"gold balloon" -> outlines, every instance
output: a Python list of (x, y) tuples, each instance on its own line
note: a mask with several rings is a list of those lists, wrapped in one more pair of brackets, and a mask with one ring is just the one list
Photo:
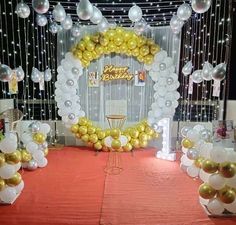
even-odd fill
[(96, 134), (91, 134), (89, 138), (89, 141), (93, 143), (93, 144), (97, 142), (98, 140), (98, 138)]
[(21, 150), (21, 162), (24, 163), (28, 162), (32, 159), (32, 155), (25, 149)]
[(115, 52), (116, 48), (116, 46), (113, 42), (109, 42), (108, 47), (110, 52)]
[(131, 32), (130, 31), (126, 31), (123, 36), (124, 40), (126, 41), (130, 40), (131, 36)]
[(78, 48), (83, 51), (85, 50), (86, 44), (84, 41), (82, 41), (78, 44)]
[(115, 38), (114, 36), (114, 41), (115, 45), (120, 46), (123, 42), (123, 40), (121, 36), (116, 36)]
[(223, 162), (225, 163), (221, 163), (219, 167), (219, 171), (222, 176), (227, 178), (231, 178), (235, 175), (236, 171), (236, 167), (233, 163), (227, 162)]
[(140, 53), (139, 51), (140, 56), (145, 56), (149, 54), (149, 49), (148, 45), (144, 45), (140, 47)]
[(136, 41), (134, 39), (130, 39), (127, 44), (128, 48), (131, 50), (135, 49), (137, 45)]
[(103, 46), (102, 47), (99, 43), (97, 46), (96, 44), (95, 50), (97, 54), (102, 55), (104, 51)]
[(91, 37), (91, 40), (96, 43), (99, 43), (100, 35), (99, 33), (96, 34)]
[(127, 47), (126, 43), (123, 43), (120, 47), (120, 51), (121, 53), (125, 53), (126, 52), (128, 47)]
[(95, 44), (91, 41), (90, 41), (86, 43), (86, 49), (91, 52), (92, 51), (95, 49)]
[(93, 125), (92, 121), (91, 121), (87, 119), (87, 123), (86, 126), (89, 126), (87, 127), (92, 126), (93, 126)]
[(83, 59), (88, 60), (86, 61), (91, 61), (93, 59), (92, 54), (90, 51), (85, 50), (84, 52), (83, 50)]
[(81, 140), (85, 141), (83, 142), (88, 142), (89, 138), (89, 135), (87, 134), (85, 134), (81, 136)]
[(140, 140), (139, 143), (140, 147), (143, 148), (147, 147), (148, 143), (146, 140)]
[(136, 48), (132, 50), (132, 54), (135, 58), (136, 57), (139, 55), (139, 48)]
[(123, 150), (126, 151), (131, 151), (133, 147), (132, 147), (131, 143), (127, 143), (124, 147), (123, 145)]
[(87, 133), (90, 134), (94, 134), (96, 132), (96, 128), (92, 126), (90, 126), (89, 128), (88, 126)]
[(154, 40), (149, 38), (148, 40), (147, 38), (147, 42), (146, 40), (147, 45), (155, 45)]
[(117, 34), (121, 36), (122, 35), (123, 36), (125, 31), (124, 28), (120, 27), (117, 27), (115, 30)]
[(97, 133), (98, 139), (104, 139), (106, 137), (106, 133), (103, 131), (98, 131)]
[(2, 153), (0, 153), (0, 167), (2, 167), (4, 165), (5, 161), (5, 155)]
[(137, 127), (137, 129), (139, 132), (143, 132), (145, 130), (145, 126), (143, 124), (139, 124)]
[(193, 147), (194, 147), (194, 143), (190, 140), (188, 138), (184, 138), (181, 143), (184, 148), (188, 148), (189, 149)]
[(131, 136), (129, 134), (125, 134), (125, 135), (127, 138), (129, 142), (131, 140)]
[(120, 137), (121, 133), (121, 131), (119, 129), (115, 128), (110, 131), (110, 136), (114, 138), (114, 139), (118, 139)]
[(194, 161), (194, 165), (199, 168), (203, 167), (202, 166), (202, 164), (204, 160), (204, 158), (200, 157), (198, 158)]
[(138, 138), (139, 134), (139, 131), (134, 128), (132, 129), (131, 129), (129, 133), (132, 138)]
[(146, 64), (152, 64), (153, 60), (154, 60), (154, 56), (151, 54), (149, 54), (145, 56), (145, 60)]
[(79, 132), (79, 126), (77, 124), (73, 124), (75, 125), (72, 125), (70, 129), (72, 133), (76, 133)]
[(137, 60), (142, 63), (143, 61), (144, 63), (144, 57), (140, 55), (137, 57)]
[(147, 139), (148, 141), (152, 139), (152, 136), (151, 135), (147, 135)]
[(79, 128), (79, 133), (82, 135), (87, 134), (87, 127), (86, 126), (82, 126), (80, 127)]
[(222, 189), (218, 192), (218, 197), (222, 202), (226, 204), (230, 204), (234, 202), (235, 200), (235, 196), (236, 198), (235, 192), (234, 190), (227, 187), (226, 187)]
[(0, 191), (2, 191), (5, 187), (5, 182), (1, 177), (0, 179)]
[(91, 40), (91, 36), (87, 35), (86, 36), (85, 35), (83, 39), (85, 42), (89, 42)]
[(98, 150), (101, 150), (103, 146), (102, 145), (100, 141), (99, 141), (94, 144), (94, 148)]
[(120, 140), (116, 139), (113, 139), (111, 145), (112, 148), (116, 150), (120, 148), (121, 148), (121, 144)]
[(199, 190), (199, 194), (202, 198), (206, 199), (210, 199), (214, 197), (216, 195), (217, 191), (211, 187), (208, 183), (202, 183), (204, 184), (200, 185)]
[(82, 59), (83, 57), (82, 51), (81, 50), (77, 50), (74, 52), (74, 56), (77, 58)]
[(105, 34), (105, 36), (109, 38), (109, 40), (113, 40), (116, 34), (115, 30), (112, 29), (108, 30)]
[(156, 53), (160, 52), (161, 48), (160, 50), (160, 46), (155, 44), (156, 45), (152, 45), (151, 44), (150, 49), (151, 54), (155, 55)]
[(202, 164), (201, 168), (207, 173), (215, 173), (218, 169), (219, 164), (212, 161), (208, 159), (207, 159), (203, 161)]
[(43, 144), (45, 142), (46, 138), (46, 136), (42, 133), (35, 133), (33, 136), (33, 140), (38, 144)]
[(18, 150), (14, 151), (16, 152), (5, 154), (5, 159), (8, 164), (16, 164), (20, 162), (21, 160), (21, 152)]
[(75, 136), (78, 140), (79, 139), (81, 138), (81, 134), (80, 133), (76, 133)]
[(147, 141), (147, 134), (144, 132), (143, 132), (139, 134), (139, 140), (142, 141)]
[(146, 127), (145, 129), (145, 133), (148, 135), (153, 135), (154, 134), (154, 130), (150, 127)]
[(109, 39), (108, 39), (103, 36), (101, 36), (100, 39), (100, 44), (103, 46), (107, 46), (109, 42)]
[(19, 185), (21, 183), (22, 179), (21, 175), (17, 172), (10, 178), (5, 180), (6, 184), (11, 187)]
[(153, 132), (155, 133), (152, 135), (152, 138), (158, 139), (160, 136), (161, 135), (157, 132)]
[(106, 136), (110, 136), (110, 134), (111, 130), (109, 129), (105, 130), (105, 132)]
[(43, 151), (44, 153), (45, 158), (48, 154), (49, 152), (49, 149), (47, 148), (43, 150), (45, 151)]
[(130, 142), (133, 147), (135, 148), (139, 148), (140, 147), (139, 144), (139, 140), (134, 138), (132, 138)]

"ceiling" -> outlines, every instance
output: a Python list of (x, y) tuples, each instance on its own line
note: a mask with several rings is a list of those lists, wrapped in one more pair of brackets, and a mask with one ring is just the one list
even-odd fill
[[(149, 25), (153, 26), (157, 26), (164, 25), (168, 24), (172, 16), (172, 14), (176, 12), (179, 5), (183, 4), (184, 2), (189, 3), (189, 1), (177, 0), (159, 0), (155, 1), (151, 0), (138, 0), (134, 1), (128, 0), (102, 0), (98, 1), (94, 0), (90, 0), (90, 2), (100, 9), (102, 13), (110, 23), (116, 23), (123, 26), (130, 26), (131, 22), (128, 17), (128, 12), (131, 7), (136, 3), (141, 8), (143, 13), (143, 17)], [(60, 2), (64, 7), (67, 13), (72, 15), (73, 21), (78, 21), (78, 17), (76, 13), (76, 6), (79, 2), (79, 0), (61, 0)], [(51, 12), (53, 8), (59, 1), (50, 0), (50, 10), (47, 17), (52, 17)], [(90, 24), (90, 21), (79, 21), (79, 23), (84, 24)], [(32, 0), (25, 0), (26, 3), (31, 4)]]

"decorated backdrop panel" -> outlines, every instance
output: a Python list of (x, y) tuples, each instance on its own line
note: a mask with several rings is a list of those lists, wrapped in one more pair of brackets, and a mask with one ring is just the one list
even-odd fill
[[(105, 123), (105, 115), (111, 110), (115, 111), (119, 114), (123, 114), (124, 111), (127, 111), (127, 122), (136, 122), (141, 120), (146, 117), (153, 101), (153, 87), (154, 83), (148, 75), (148, 71), (145, 71), (144, 64), (139, 63), (135, 58), (124, 55), (114, 54), (104, 55), (97, 60), (92, 62), (84, 71), (84, 76), (80, 76), (78, 84), (80, 99), (80, 103), (87, 116), (92, 120), (101, 123)], [(105, 65), (125, 66), (129, 66), (129, 72), (134, 75), (141, 71), (147, 72), (146, 73), (145, 85), (137, 84), (134, 79), (130, 81), (122, 80), (117, 80), (102, 82), (89, 87), (89, 74), (97, 73), (99, 77), (102, 73)], [(144, 36), (152, 38), (155, 42), (159, 44), (162, 49), (167, 51), (168, 55), (172, 57), (177, 69), (178, 67), (179, 57), (180, 37), (174, 36), (169, 27), (160, 27), (158, 28), (154, 28), (148, 31)], [(64, 58), (64, 54), (69, 51), (72, 45), (80, 40), (80, 38), (76, 39), (71, 37), (69, 32), (61, 31), (58, 36), (58, 63)], [(86, 27), (81, 32), (81, 37), (87, 34), (95, 33), (95, 28)], [(114, 100), (120, 100), (118, 101), (112, 101)]]

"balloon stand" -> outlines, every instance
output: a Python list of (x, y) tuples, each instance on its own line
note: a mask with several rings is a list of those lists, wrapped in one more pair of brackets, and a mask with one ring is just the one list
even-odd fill
[(118, 152), (111, 150), (109, 153), (109, 155), (106, 167), (105, 166), (104, 172), (110, 175), (116, 175), (120, 174), (123, 170), (122, 165), (121, 154)]

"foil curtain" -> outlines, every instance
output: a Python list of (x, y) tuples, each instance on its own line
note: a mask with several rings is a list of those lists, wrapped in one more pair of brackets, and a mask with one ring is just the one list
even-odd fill
[[(91, 120), (99, 122), (100, 124), (106, 122), (105, 114), (126, 114), (127, 118), (127, 122), (136, 122), (146, 118), (150, 109), (151, 105), (154, 101), (153, 97), (154, 93), (153, 88), (154, 83), (147, 73), (145, 86), (135, 86), (134, 81), (118, 80), (108, 81), (99, 83), (99, 87), (88, 87), (88, 73), (97, 71), (99, 76), (101, 76), (105, 65), (128, 66), (131, 73), (136, 75), (137, 71), (144, 70), (144, 64), (139, 63), (135, 58), (117, 54), (103, 55), (100, 59), (92, 62), (88, 68), (84, 69), (84, 74), (79, 78), (78, 87), (81, 105), (86, 114)], [(162, 49), (167, 51), (169, 56), (173, 57), (176, 68), (178, 68), (180, 45), (180, 37), (173, 34), (169, 27), (157, 27), (150, 30), (144, 35), (153, 39)], [(63, 31), (58, 34), (57, 51), (57, 60), (58, 64), (63, 59), (66, 52), (68, 52), (73, 44), (78, 42), (85, 34), (91, 34), (96, 32), (96, 27), (83, 27), (80, 38), (76, 39), (70, 36), (70, 32)]]

